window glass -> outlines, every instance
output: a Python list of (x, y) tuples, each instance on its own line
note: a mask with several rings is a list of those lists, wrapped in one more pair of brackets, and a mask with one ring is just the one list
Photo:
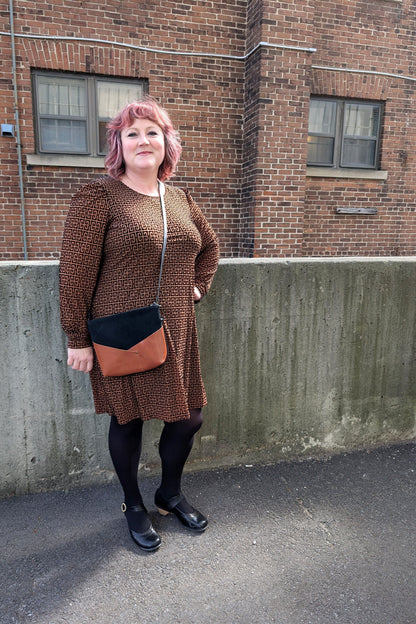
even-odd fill
[(325, 165), (326, 164), (332, 164), (334, 151), (334, 141), (332, 138), (328, 138), (310, 135), (308, 138), (308, 161), (309, 163)]
[(40, 115), (82, 117), (86, 117), (87, 107), (85, 81), (73, 79), (61, 79), (43, 76), (39, 76), (38, 83), (38, 103)]
[(110, 119), (122, 109), (126, 104), (135, 100), (143, 94), (143, 89), (137, 84), (124, 84), (120, 82), (114, 82), (97, 80), (98, 114), (99, 118), (105, 118)]
[(344, 128), (342, 144), (341, 161), (341, 166), (362, 167), (375, 167), (376, 155), (377, 138), (379, 122), (379, 106), (356, 103), (345, 103), (344, 108)]
[(378, 124), (379, 110), (378, 106), (345, 103), (344, 126), (344, 134), (347, 136), (366, 136), (375, 138), (377, 134)]
[(308, 144), (308, 162), (317, 165), (332, 165), (334, 157), (334, 143), (336, 124), (337, 103), (333, 101), (323, 100), (311, 100), (310, 107)]
[(40, 123), (41, 133), (42, 149), (45, 151), (71, 153), (82, 153), (87, 151), (87, 143), (86, 122), (83, 121), (51, 119), (41, 119)]
[(310, 106), (309, 127), (309, 132), (312, 133), (328, 134), (333, 135), (335, 132), (336, 110), (337, 105), (336, 102), (321, 100), (311, 100)]
[(107, 149), (106, 134), (106, 126), (109, 120), (127, 104), (141, 97), (144, 93), (142, 85), (133, 83), (129, 84), (118, 82), (102, 81), (98, 79), (97, 85), (98, 119), (99, 153), (105, 153)]
[(370, 141), (348, 138), (344, 138), (342, 150), (342, 158), (341, 165), (346, 166), (355, 167), (360, 166), (373, 167), (375, 162), (376, 141)]
[(39, 141), (41, 151), (71, 153), (84, 153), (88, 152), (87, 127), (87, 95), (86, 80), (74, 78), (60, 78), (54, 75), (38, 75), (37, 80), (37, 102), (39, 114)]

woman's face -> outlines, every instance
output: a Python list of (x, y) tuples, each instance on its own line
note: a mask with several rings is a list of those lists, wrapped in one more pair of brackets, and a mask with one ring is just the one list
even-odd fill
[(157, 177), (158, 170), (164, 159), (165, 155), (165, 144), (163, 132), (159, 125), (148, 119), (136, 119), (132, 125), (121, 130), (121, 141), (123, 157), (126, 173), (145, 174), (154, 172)]

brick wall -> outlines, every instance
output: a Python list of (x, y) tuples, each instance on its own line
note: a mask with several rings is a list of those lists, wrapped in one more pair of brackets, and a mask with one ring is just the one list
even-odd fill
[[(301, 253), (305, 182), (309, 88), (306, 78), (310, 61), (308, 51), (267, 47), (258, 50), (248, 59), (245, 78), (246, 86), (242, 194), (242, 215), (240, 235), (240, 254), (246, 256), (297, 255)], [(248, 3), (248, 43), (253, 48), (255, 41), (265, 41), (269, 44), (306, 47), (310, 46), (313, 38), (312, 1), (300, 3), (268, 2), (254, 0)]]
[[(25, 165), (26, 156), (35, 152), (30, 68), (69, 71), (109, 76), (145, 78), (149, 83), (149, 92), (168, 109), (183, 139), (183, 156), (174, 183), (188, 186), (194, 197), (206, 212), (220, 237), (224, 255), (238, 254), (238, 217), (240, 190), (242, 104), (244, 88), (244, 65), (240, 60), (162, 54), (123, 48), (115, 45), (77, 41), (46, 40), (16, 37), (17, 69), (28, 251), (29, 258), (58, 258), (64, 220), (71, 195), (87, 180), (104, 174), (101, 169)], [(188, 52), (216, 52), (226, 55), (242, 56), (245, 50), (245, 2), (238, 0), (224, 2), (135, 2), (108, 0), (99, 3), (62, 0), (19, 2), (15, 14), (15, 33), (44, 34), (57, 37), (93, 38), (158, 49)], [(2, 187), (0, 191), (0, 259), (22, 258), (22, 230), (15, 140), (2, 138), (0, 144)], [(10, 37), (2, 35), (1, 40), (0, 79), (1, 122), (14, 123), (13, 110)], [(9, 32), (8, 2), (1, 1), (1, 30)]]
[[(20, 122), (28, 259), (58, 257), (65, 214), (71, 196), (83, 183), (103, 173), (103, 169), (27, 163), (28, 156), (35, 153), (31, 69), (45, 69), (107, 76), (146, 78), (150, 93), (165, 105), (181, 133), (184, 151), (175, 184), (188, 186), (220, 237), (222, 256), (371, 255), (409, 255), (415, 253), (415, 82), (408, 79), (415, 75), (414, 37), (416, 4), (410, 0), (287, 1), (265, 0), (158, 1), (150, 3), (112, 0), (102, 2), (61, 0), (31, 2), (22, 0), (15, 4), (14, 24), (16, 36), (17, 87)], [(346, 178), (310, 177), (306, 164), (309, 98), (311, 94), (372, 99), (385, 103), (380, 167), (387, 172), (387, 179), (373, 180)], [(14, 138), (0, 137), (1, 186), (0, 191), (0, 259), (21, 259), (23, 255), (22, 220), (16, 142)], [(10, 35), (0, 35), (0, 123), (14, 123)], [(377, 215), (337, 214), (338, 207), (377, 207)], [(7, 0), (0, 0), (0, 31), (10, 32)], [(137, 47), (162, 49), (167, 54), (137, 49)], [(37, 34), (57, 39), (34, 38)], [(178, 55), (178, 51), (195, 55)]]
[[(414, 255), (416, 250), (415, 191), (415, 165), (416, 123), (415, 106), (416, 82), (398, 76), (413, 77), (415, 73), (414, 35), (416, 12), (416, 4), (407, 0), (400, 2), (390, 2), (386, 0), (347, 2), (321, 0), (315, 3), (315, 45), (318, 51), (313, 56), (313, 65), (391, 74), (395, 76), (312, 69), (311, 90), (313, 94), (367, 99), (384, 102), (384, 115), (381, 148), (381, 169), (387, 171), (387, 180), (366, 180), (318, 178), (307, 177), (304, 218), (303, 255)], [(336, 214), (338, 207), (377, 208), (377, 214)]]

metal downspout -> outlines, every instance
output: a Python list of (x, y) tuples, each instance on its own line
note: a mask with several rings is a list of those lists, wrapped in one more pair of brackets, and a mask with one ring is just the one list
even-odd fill
[(12, 60), (13, 86), (15, 126), (16, 130), (15, 134), (17, 150), (20, 197), (23, 243), (24, 260), (28, 260), (27, 245), (26, 219), (25, 214), (25, 202), (23, 182), (22, 153), (20, 135), (20, 127), (18, 103), (17, 82), (16, 54), (15, 47), (14, 14), (13, 0), (9, 0), (10, 25)]

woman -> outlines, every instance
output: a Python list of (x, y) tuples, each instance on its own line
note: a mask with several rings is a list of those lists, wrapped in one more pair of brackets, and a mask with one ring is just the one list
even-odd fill
[(207, 519), (187, 502), (181, 491), (181, 479), (184, 466), (192, 447), (194, 436), (202, 424), (202, 408), (207, 402), (201, 377), (194, 306), (208, 291), (218, 264), (218, 243), (213, 231), (191, 197), (182, 190), (171, 186), (165, 187), (168, 236), (160, 296), (160, 302), (168, 348), (167, 360), (162, 366), (146, 372), (119, 377), (104, 377), (93, 353), (86, 320), (149, 305), (155, 300), (159, 273), (163, 231), (158, 182), (169, 179), (174, 173), (181, 151), (179, 139), (166, 112), (152, 99), (146, 98), (126, 106), (108, 125), (109, 152), (105, 162), (109, 177), (88, 183), (73, 197), (65, 226), (60, 266), (60, 294), (62, 326), (68, 337), (68, 366), (90, 374), (96, 412), (110, 414), (109, 443), (110, 454), (124, 493), (123, 509), (132, 539), (144, 550), (153, 551), (161, 545), (160, 537), (152, 525), (140, 493), (137, 478), (141, 447), (143, 421), (155, 418), (165, 421), (158, 447), (162, 466), (161, 484), (155, 495), (155, 503), (162, 515), (173, 512), (187, 529), (202, 532), (207, 526)]

